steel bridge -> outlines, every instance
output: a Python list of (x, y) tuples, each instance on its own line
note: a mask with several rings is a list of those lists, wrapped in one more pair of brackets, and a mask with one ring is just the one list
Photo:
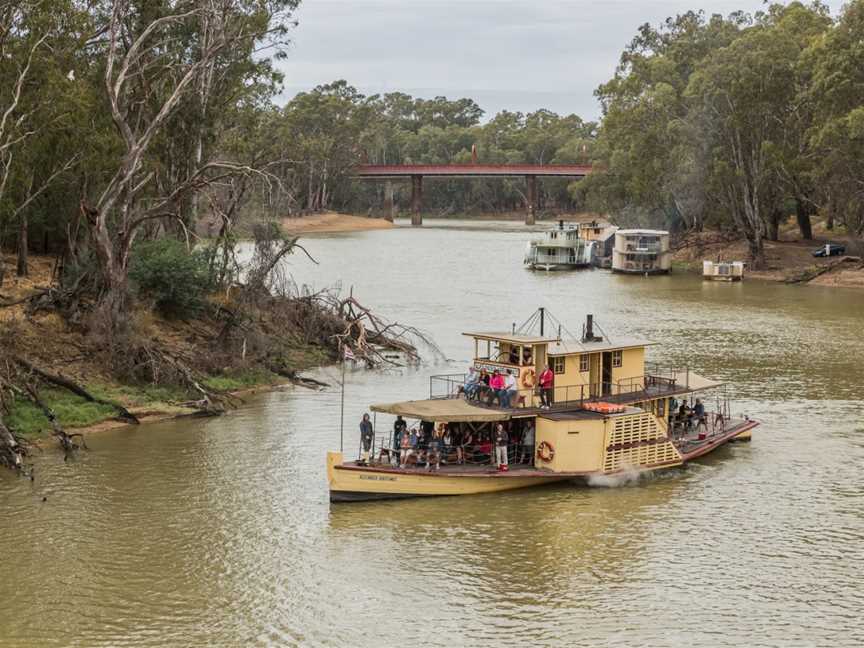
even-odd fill
[[(469, 164), (428, 165), (360, 165), (354, 170), (353, 177), (372, 180), (383, 179), (389, 183), (395, 179), (412, 178), (412, 196), (411, 200), (412, 224), (416, 226), (422, 225), (422, 198), (424, 177), (449, 178), (525, 177), (527, 187), (527, 206), (525, 224), (534, 225), (538, 202), (537, 178), (552, 177), (584, 178), (593, 168), (589, 165), (544, 165), (516, 164), (498, 165), (473, 163)], [(390, 187), (385, 192), (388, 213), (392, 213), (392, 191)]]

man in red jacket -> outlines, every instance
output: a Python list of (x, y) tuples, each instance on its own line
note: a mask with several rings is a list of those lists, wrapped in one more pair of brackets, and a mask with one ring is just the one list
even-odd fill
[(539, 377), (539, 381), (541, 402), (541, 408), (545, 409), (549, 409), (553, 403), (554, 393), (554, 373), (547, 363), (544, 368)]

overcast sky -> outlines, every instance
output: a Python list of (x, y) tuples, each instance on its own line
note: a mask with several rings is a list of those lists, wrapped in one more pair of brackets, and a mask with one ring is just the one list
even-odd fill
[[(657, 24), (669, 16), (692, 9), (725, 14), (736, 10), (755, 11), (764, 6), (760, 0), (492, 0), (304, 0), (295, 17), (299, 20), (288, 59), (279, 64), (285, 75), (284, 101), (300, 91), (343, 78), (366, 94), (401, 91), (420, 97), (444, 95), (451, 99), (466, 96), (475, 99), (489, 116), (503, 109), (527, 112), (545, 107), (561, 114), (575, 113), (589, 120), (600, 116), (593, 90), (612, 75), (622, 50), (643, 22)], [(832, 0), (827, 3), (836, 13), (843, 0)]]

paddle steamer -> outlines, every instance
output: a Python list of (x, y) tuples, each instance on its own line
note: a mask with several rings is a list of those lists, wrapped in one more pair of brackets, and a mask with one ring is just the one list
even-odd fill
[[(464, 449), (473, 457), (481, 456), (480, 463), (457, 463), (455, 453), (445, 450), (445, 463), (435, 472), (418, 465), (398, 467), (390, 433), (377, 436), (369, 463), (344, 459), (343, 452), (328, 452), (327, 469), (331, 501), (336, 502), (442, 495), (463, 495), (509, 490), (567, 480), (581, 482), (627, 476), (677, 467), (705, 455), (734, 440), (747, 440), (758, 423), (746, 417), (731, 417), (729, 401), (718, 389), (723, 385), (684, 368), (650, 367), (644, 358), (651, 341), (606, 336), (588, 314), (581, 336), (570, 335), (560, 323), (550, 336), (546, 312), (541, 308), (522, 328), (509, 332), (464, 332), (473, 342), (473, 370), (513, 375), (518, 388), (504, 408), (488, 390), (471, 399), (465, 393), (465, 374), (431, 377), (429, 399), (371, 405), (373, 413), (404, 416), (409, 425), (421, 421), (449, 426), (457, 438), (485, 438), (499, 422), (515, 435), (529, 427), (535, 431), (531, 447), (515, 446), (510, 453), (514, 460), (503, 470), (475, 448)], [(555, 376), (549, 406), (543, 406), (537, 377), (548, 366)], [(707, 402), (700, 410), (696, 396)]]
[(530, 269), (555, 270), (562, 270), (589, 267), (592, 263), (593, 253), (595, 242), (582, 236), (582, 225), (578, 223), (569, 224), (559, 221), (557, 228), (544, 233), (542, 238), (534, 239), (529, 242), (526, 248), (524, 262)]

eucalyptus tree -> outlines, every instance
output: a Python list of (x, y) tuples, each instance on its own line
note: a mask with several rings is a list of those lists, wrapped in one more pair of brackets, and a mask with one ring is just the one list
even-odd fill
[[(203, 146), (204, 135), (237, 100), (237, 96), (255, 90), (263, 75), (270, 76), (269, 61), (260, 54), (261, 47), (282, 47), (298, 0), (182, 0), (175, 2), (112, 0), (99, 5), (104, 23), (96, 44), (103, 72), (104, 98), (118, 136), (118, 153), (111, 163), (112, 171), (106, 183), (82, 201), (82, 211), (87, 219), (103, 287), (100, 303), (109, 332), (123, 327), (128, 294), (128, 269), (132, 245), (140, 229), (150, 222), (171, 223), (186, 231), (188, 219), (183, 215), (190, 196), (215, 180), (240, 171), (243, 167), (234, 161), (220, 159)], [(187, 137), (192, 144), (189, 165), (165, 164), (165, 159), (177, 159), (170, 151), (176, 137)]]
[(586, 196), (589, 206), (599, 210), (630, 214), (635, 220), (699, 230), (710, 215), (713, 202), (707, 192), (703, 168), (705, 149), (695, 144), (687, 127), (690, 104), (685, 92), (693, 74), (709, 55), (729, 45), (750, 22), (749, 16), (736, 12), (727, 18), (691, 11), (666, 20), (659, 28), (644, 24), (622, 54), (613, 78), (595, 90), (603, 112), (594, 155), (595, 163), (602, 172), (589, 176), (578, 190)]
[(807, 103), (802, 101), (802, 77), (799, 66), (802, 53), (812, 40), (829, 26), (828, 12), (820, 5), (806, 7), (799, 2), (787, 6), (773, 5), (726, 47), (713, 51), (694, 72), (685, 93), (690, 103), (690, 137), (701, 135), (712, 146), (707, 170), (717, 190), (716, 197), (748, 244), (752, 262), (758, 266), (764, 262), (764, 238), (775, 237), (777, 217), (787, 196), (796, 201), (801, 235), (811, 238), (809, 215), (812, 204), (805, 180), (807, 171), (806, 133), (811, 119)]
[(804, 59), (811, 76), (807, 98), (814, 104), (815, 122), (811, 128), (809, 142), (816, 151), (813, 180), (821, 187), (829, 216), (835, 216), (851, 235), (860, 238), (864, 235), (864, 47), (864, 0), (853, 0), (847, 4), (835, 26), (813, 42)]
[[(44, 0), (10, 0), (0, 5), (0, 246), (4, 231), (12, 228), (16, 230), (19, 275), (27, 275), (28, 219), (31, 208), (74, 164), (78, 157), (63, 141), (70, 133), (75, 101), (71, 86), (74, 81), (75, 64), (73, 60), (79, 44), (77, 37), (82, 26), (81, 11), (74, 3), (63, 0), (52, 2)], [(0, 256), (0, 285), (4, 277), (3, 261)]]

